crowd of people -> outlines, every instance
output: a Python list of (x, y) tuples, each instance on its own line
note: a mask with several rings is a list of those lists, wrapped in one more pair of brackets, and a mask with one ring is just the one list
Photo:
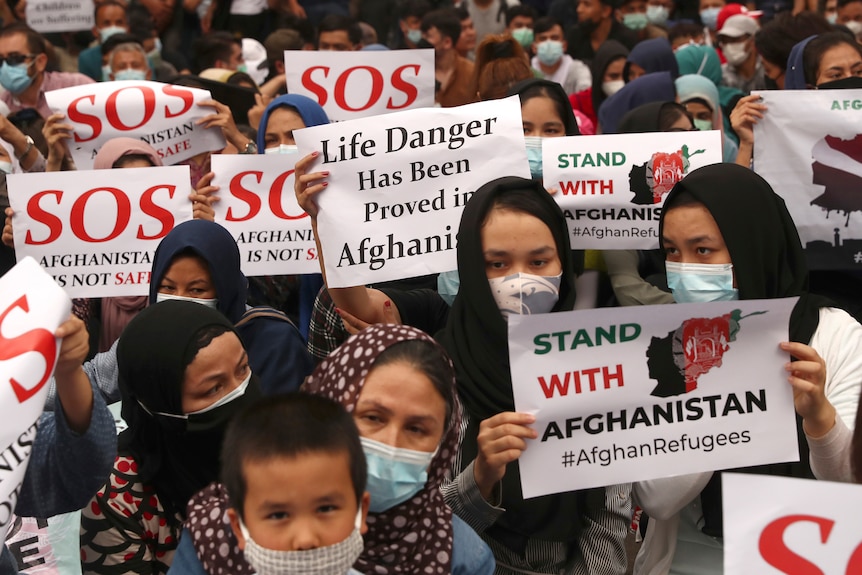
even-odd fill
[[(0, 275), (15, 266), (14, 228), (22, 216), (9, 207), (4, 174), (76, 170), (70, 151), (75, 128), (63, 114), (51, 113), (46, 92), (96, 82), (151, 80), (211, 90), (200, 125), (222, 131), (226, 145), (221, 154), (281, 154), (295, 170), (295, 200), (310, 218), (322, 274), (245, 277), (236, 241), (214, 216), (218, 196), (209, 151), (189, 158), (192, 219), (175, 226), (154, 252), (148, 296), (73, 300), (73, 314), (57, 331), (60, 354), (15, 510), (19, 521), (80, 511), (80, 562), (82, 574), (261, 575), (296, 573), (614, 574), (722, 574), (723, 504), (720, 471), (686, 475), (524, 499), (518, 459), (537, 435), (534, 415), (516, 412), (509, 358), (507, 320), (512, 314), (545, 314), (587, 308), (797, 297), (786, 340), (773, 342), (783, 353), (797, 417), (798, 462), (745, 469), (759, 474), (862, 483), (862, 413), (858, 409), (862, 384), (862, 279), (852, 270), (821, 269), (806, 253), (781, 193), (753, 171), (754, 126), (770, 112), (754, 90), (862, 89), (862, 0), (778, 0), (745, 6), (720, 0), (136, 0), (97, 0), (92, 31), (40, 34), (26, 25), (26, 0), (0, 6), (0, 206), (5, 210)], [(286, 89), (292, 51), (421, 50), (434, 50), (435, 106), (452, 107), (510, 96), (519, 98), (531, 179), (490, 174), (465, 204), (457, 237), (457, 270), (367, 286), (327, 288), (321, 247), (332, 241), (316, 226), (330, 173), (320, 169), (319, 150), (300, 158), (293, 131), (331, 123), (320, 103)], [(723, 162), (693, 170), (668, 193), (658, 223), (660, 250), (573, 251), (564, 213), (543, 181), (542, 142), (554, 137), (718, 130)], [(162, 166), (163, 158), (148, 143), (129, 137), (108, 140), (93, 160), (97, 171)], [(27, 564), (4, 545), (0, 573), (19, 573)], [(118, 404), (125, 429), (117, 435), (109, 405)], [(627, 544), (636, 530), (643, 539), (635, 554)]]

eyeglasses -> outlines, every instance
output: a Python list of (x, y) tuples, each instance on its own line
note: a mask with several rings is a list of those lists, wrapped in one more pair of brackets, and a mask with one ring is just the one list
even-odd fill
[(35, 58), (38, 54), (27, 54), (23, 55), (19, 54), (11, 54), (5, 57), (0, 57), (0, 65), (6, 63), (10, 66), (17, 66), (23, 63), (27, 60)]

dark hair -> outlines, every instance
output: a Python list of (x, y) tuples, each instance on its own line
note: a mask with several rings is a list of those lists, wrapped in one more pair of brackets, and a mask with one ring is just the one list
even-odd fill
[(193, 362), (198, 352), (211, 344), (214, 339), (226, 333), (235, 333), (228, 327), (224, 325), (220, 325), (216, 324), (207, 326), (200, 329), (193, 337), (186, 351), (186, 355), (184, 359), (184, 364), (186, 368)]
[(755, 35), (754, 39), (756, 50), (762, 58), (785, 71), (787, 62), (793, 47), (799, 42), (810, 36), (830, 32), (833, 28), (822, 15), (812, 12), (802, 12), (793, 16), (790, 12), (784, 12), (776, 15), (774, 19), (764, 25)]
[(254, 80), (248, 73), (236, 71), (224, 82), (229, 85), (240, 86), (247, 84), (251, 85), (245, 87), (253, 87), (253, 89), (259, 93), (259, 89), (256, 82)]
[(241, 41), (229, 33), (224, 31), (212, 32), (197, 39), (193, 45), (194, 57), (194, 63), (198, 72), (204, 70), (214, 67), (216, 62), (220, 60), (225, 62), (230, 59), (234, 44), (241, 46)]
[(48, 154), (48, 146), (43, 134), (42, 130), (45, 120), (35, 108), (25, 108), (10, 114), (6, 117), (21, 133), (32, 138), (35, 146), (46, 158)]
[(455, 8), (454, 11), (460, 22), (467, 19), (471, 17), (471, 15), (465, 6), (462, 4)]
[(331, 13), (324, 17), (320, 22), (318, 28), (318, 40), (321, 33), (326, 32), (330, 32), (343, 31), (347, 32), (349, 40), (354, 45), (360, 44), (362, 39), (362, 30), (358, 23), (350, 17), (335, 13)]
[(460, 21), (451, 9), (434, 10), (428, 13), (422, 18), (421, 27), (422, 32), (426, 32), (432, 28), (436, 28), (442, 35), (451, 39), (453, 48), (457, 43), (460, 37), (461, 31), (461, 26)]
[(398, 18), (403, 20), (409, 17), (414, 17), (421, 20), (431, 9), (430, 4), (425, 0), (407, 0), (406, 2), (402, 2), (400, 9), (398, 11)]
[(138, 38), (142, 42), (153, 37), (153, 32), (156, 28), (154, 21), (148, 10), (141, 5), (136, 4), (128, 7), (128, 20), (130, 33)]
[(703, 27), (697, 24), (690, 22), (680, 22), (671, 27), (668, 32), (668, 39), (671, 44), (678, 38), (688, 36), (695, 37), (703, 34)]
[(534, 215), (547, 211), (547, 208), (531, 188), (517, 188), (513, 189), (506, 189), (497, 194), (482, 223), (483, 228), (491, 214), (495, 210), (508, 210), (527, 214)]
[(803, 51), (803, 70), (806, 83), (815, 87), (822, 58), (827, 51), (843, 44), (850, 45), (862, 58), (862, 47), (856, 41), (854, 37), (844, 32), (836, 31), (822, 34), (810, 41), (805, 47)]
[(141, 46), (141, 51), (145, 54), (143, 49), (142, 42), (139, 38), (133, 35), (125, 33), (120, 33), (110, 36), (101, 46), (101, 53), (104, 55), (109, 54), (118, 46), (122, 44), (136, 44)]
[(295, 458), (307, 453), (322, 452), (335, 454), (344, 452), (348, 454), (351, 478), (358, 503), (366, 489), (366, 463), (355, 422), (342, 405), (325, 397), (299, 392), (290, 394), (267, 398), (254, 404), (234, 418), (229, 425), (222, 445), (221, 458), (221, 479), (229, 495), (230, 505), (243, 519), (247, 485), (242, 463), (248, 461), (261, 461), (279, 458)]
[(120, 3), (115, 0), (105, 0), (96, 4), (94, 10), (94, 15), (97, 20), (99, 12), (102, 8), (115, 7), (122, 9), (128, 19), (128, 9), (126, 5)]
[(559, 26), (564, 33), (564, 28), (560, 22), (552, 18), (548, 17), (544, 17), (536, 20), (533, 27), (534, 35), (542, 34), (550, 30), (555, 26)]
[(568, 101), (562, 102), (559, 97), (559, 93), (549, 89), (547, 85), (537, 84), (528, 88), (519, 94), (520, 102), (521, 106), (531, 99), (538, 97), (545, 97), (550, 99), (554, 104), (555, 111), (558, 115), (561, 122), (565, 125), (567, 114), (566, 106), (570, 106)]
[(680, 118), (685, 117), (693, 124), (693, 119), (690, 113), (688, 113), (684, 106), (675, 102), (667, 102), (661, 106), (658, 117), (658, 128), (659, 132), (665, 132), (669, 131), (672, 125), (677, 122)]
[(535, 21), (537, 17), (537, 12), (532, 6), (524, 4), (509, 6), (505, 13), (505, 23), (507, 28), (515, 18), (519, 16), (529, 18)]
[(523, 80), (534, 77), (524, 51), (520, 44), (509, 35), (489, 35), (477, 46), (474, 70), (474, 84), (481, 100), (487, 100), (501, 98), (508, 92), (511, 87)]
[(25, 34), (29, 52), (36, 55), (46, 53), (47, 55), (47, 43), (43, 36), (22, 22), (16, 22), (0, 29), (0, 38), (4, 38), (12, 36), (16, 34)]
[[(144, 154), (128, 154), (122, 156), (115, 161), (111, 167), (114, 168), (123, 168), (125, 165), (134, 161), (142, 160), (147, 162), (150, 166), (154, 166), (152, 159), (148, 155)], [(194, 255), (193, 253), (188, 255)]]
[(450, 359), (442, 348), (438, 345), (429, 341), (421, 340), (406, 340), (394, 344), (379, 354), (373, 365), (372, 370), (385, 365), (400, 363), (406, 363), (427, 376), (444, 400), (446, 407), (445, 421), (447, 428), (454, 410), (455, 400), (453, 386), (455, 375)]
[(862, 0), (838, 0), (837, 4), (837, 8), (841, 8), (849, 4), (862, 1)]

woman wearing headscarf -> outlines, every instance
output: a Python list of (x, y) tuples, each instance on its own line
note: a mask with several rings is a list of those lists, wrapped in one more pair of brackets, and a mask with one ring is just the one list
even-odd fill
[(629, 51), (626, 47), (616, 40), (607, 40), (599, 48), (590, 65), (592, 77), (592, 86), (588, 89), (571, 95), (569, 99), (573, 109), (582, 112), (593, 122), (594, 126), (598, 125), (597, 113), (602, 103), (624, 86), (623, 70)]
[(618, 133), (618, 123), (626, 113), (646, 103), (673, 101), (676, 97), (673, 79), (670, 72), (657, 72), (642, 76), (628, 83), (616, 93), (604, 102), (598, 111), (600, 134), (613, 134)]
[[(790, 317), (789, 342), (775, 343), (791, 357), (786, 368), (797, 414), (797, 434), (800, 462), (749, 467), (744, 472), (774, 475), (848, 481), (851, 470), (846, 455), (860, 394), (859, 374), (862, 369), (862, 326), (845, 312), (830, 306), (828, 300), (808, 293), (808, 276), (803, 249), (793, 222), (782, 200), (759, 175), (736, 164), (715, 164), (695, 170), (675, 186), (666, 199), (658, 229), (668, 261), (668, 281), (677, 302), (800, 297)], [(650, 516), (646, 538), (637, 559), (635, 573), (679, 573), (718, 574), (722, 572), (722, 525), (721, 474), (709, 472), (635, 483), (635, 499)], [(706, 293), (697, 289), (698, 276), (690, 264), (723, 270), (723, 287)]]
[(736, 104), (745, 94), (740, 90), (722, 85), (722, 79), (721, 62), (716, 51), (713, 47), (694, 44), (689, 44), (679, 49), (675, 53), (680, 75), (698, 74), (705, 77), (715, 85), (719, 94), (719, 101), (723, 114), (723, 122), (726, 135), (736, 142), (737, 138), (731, 127), (729, 117)]
[(679, 70), (676, 58), (669, 42), (666, 38), (655, 38), (642, 41), (635, 45), (628, 57), (625, 64), (623, 77), (624, 81), (629, 82), (641, 76), (657, 72), (669, 72), (674, 80), (679, 76)]
[(738, 153), (738, 147), (734, 141), (725, 134), (723, 113), (719, 101), (719, 94), (716, 87), (710, 80), (703, 76), (694, 74), (682, 75), (675, 80), (678, 101), (684, 105), (693, 118), (695, 128), (699, 130), (720, 130), (722, 138), (722, 158), (724, 162), (732, 163), (736, 161)]
[(120, 341), (117, 351), (123, 418), (129, 427), (119, 436), (119, 452), (110, 479), (82, 512), (81, 539), (81, 558), (84, 572), (98, 574), (130, 573), (147, 574), (165, 573), (171, 561), (189, 497), (218, 476), (221, 441), (230, 417), (259, 396), (256, 378), (252, 375), (243, 346), (231, 323), (222, 314), (195, 303), (172, 301), (147, 308), (130, 323)]

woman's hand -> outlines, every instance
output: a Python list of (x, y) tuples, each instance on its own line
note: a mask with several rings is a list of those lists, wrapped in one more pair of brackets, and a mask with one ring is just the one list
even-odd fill
[(535, 417), (529, 414), (513, 412), (503, 412), (481, 422), (477, 439), (479, 452), (474, 462), (474, 478), (482, 495), (487, 501), (491, 501), (494, 486), (504, 477), (507, 464), (518, 459), (523, 451), (527, 449), (526, 439), (534, 439), (538, 437), (536, 431), (526, 426), (535, 422)]
[(193, 205), (193, 219), (200, 219), (210, 221), (214, 221), (214, 210), (211, 205), (219, 201), (220, 197), (211, 195), (220, 189), (220, 188), (211, 184), (215, 174), (212, 172), (208, 172), (199, 181), (195, 190), (189, 197)]
[(761, 99), (759, 95), (749, 95), (740, 99), (731, 113), (730, 118), (731, 124), (733, 129), (740, 139), (740, 145), (746, 144), (750, 146), (754, 143), (753, 128), (756, 123), (763, 118), (763, 115), (767, 108), (764, 104), (760, 103)]
[[(341, 319), (345, 329), (351, 336), (374, 324), (362, 320), (342, 309), (336, 307), (336, 311)], [(383, 304), (382, 315), (382, 321), (378, 323), (389, 324), (401, 324), (400, 319), (396, 314), (395, 308), (388, 298)]]
[(295, 174), (294, 187), (297, 204), (315, 221), (319, 210), (316, 200), (316, 196), (328, 186), (328, 182), (324, 180), (329, 176), (329, 171), (307, 173), (313, 163), (317, 160), (319, 153), (315, 151), (298, 161), (295, 166)]
[(211, 99), (197, 103), (199, 106), (212, 107), (216, 113), (205, 116), (196, 121), (196, 124), (206, 128), (216, 127), (221, 129), (226, 140), (239, 150), (244, 150), (250, 140), (240, 132), (236, 126), (229, 107), (215, 100)]
[(793, 389), (795, 411), (803, 418), (803, 429), (809, 437), (816, 438), (822, 437), (834, 426), (836, 411), (825, 395), (826, 373), (826, 367), (825, 362), (813, 348), (805, 344), (793, 342), (782, 342), (779, 348), (792, 355), (795, 359), (785, 365), (785, 370), (789, 373), (788, 380)]
[(11, 207), (7, 207), (5, 210), (5, 221), (2, 233), (2, 243), (8, 247), (14, 248), (14, 240), (12, 223), (13, 211)]
[(265, 96), (261, 94), (255, 94), (255, 105), (247, 112), (249, 125), (257, 131), (259, 128), (263, 113), (265, 112), (266, 108), (273, 98), (269, 96)]
[(46, 159), (46, 171), (60, 171), (62, 162), (66, 155), (66, 140), (71, 140), (74, 132), (74, 127), (70, 124), (61, 122), (67, 118), (61, 112), (48, 117), (43, 126), (42, 132), (48, 147), (48, 156)]

